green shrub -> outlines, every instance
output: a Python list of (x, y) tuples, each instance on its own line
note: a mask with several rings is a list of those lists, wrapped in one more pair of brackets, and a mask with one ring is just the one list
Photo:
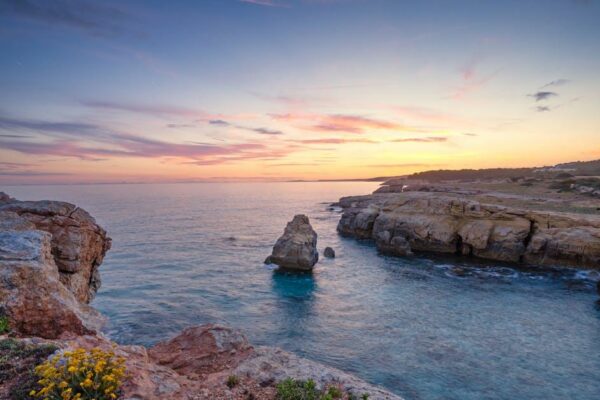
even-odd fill
[[(276, 385), (277, 396), (276, 396), (277, 400), (330, 400), (341, 399), (356, 400), (356, 396), (350, 393), (346, 393), (337, 386), (331, 386), (327, 388), (327, 390), (320, 391), (317, 389), (314, 381), (310, 379), (306, 381), (295, 380), (291, 378), (287, 378)], [(369, 398), (368, 394), (363, 394), (361, 399), (366, 400)]]
[(238, 385), (239, 382), (239, 378), (235, 375), (230, 375), (227, 379), (226, 384), (230, 389)]
[(327, 394), (333, 399), (338, 399), (342, 398), (343, 394), (342, 390), (339, 388), (335, 386), (330, 386), (327, 392)]
[(321, 394), (316, 388), (316, 383), (312, 380), (302, 381), (298, 381), (291, 378), (287, 378), (276, 385), (277, 396), (277, 400), (320, 400)]
[(4, 334), (9, 332), (9, 330), (10, 330), (8, 317), (4, 316), (0, 316), (0, 334)]

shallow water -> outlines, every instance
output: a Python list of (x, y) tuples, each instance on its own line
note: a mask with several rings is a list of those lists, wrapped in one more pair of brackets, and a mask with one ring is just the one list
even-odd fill
[[(449, 258), (427, 258), (399, 259), (378, 255), (372, 244), (339, 237), (335, 229), (340, 214), (326, 205), (343, 195), (368, 194), (377, 186), (373, 183), (257, 183), (249, 184), (196, 184), (29, 186), (1, 188), (19, 199), (55, 199), (73, 202), (89, 210), (113, 237), (113, 246), (101, 268), (103, 285), (93, 305), (111, 318), (106, 332), (120, 343), (152, 344), (196, 323), (219, 322), (242, 328), (254, 343), (276, 345), (309, 358), (349, 371), (411, 399), (598, 399), (600, 395), (600, 307), (593, 286), (599, 274), (564, 270), (522, 271), (492, 263), (467, 263)], [(332, 245), (338, 256), (332, 260), (322, 258), (312, 276), (281, 274), (261, 264), (287, 222), (296, 213), (307, 213), (319, 237), (319, 249)]]

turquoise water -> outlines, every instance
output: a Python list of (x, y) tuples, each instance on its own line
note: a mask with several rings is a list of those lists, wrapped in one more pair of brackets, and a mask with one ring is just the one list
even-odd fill
[[(243, 329), (254, 343), (275, 345), (350, 372), (411, 399), (600, 399), (600, 308), (593, 284), (598, 275), (574, 271), (517, 271), (505, 265), (486, 263), (464, 265), (466, 273), (459, 276), (452, 271), (461, 262), (446, 258), (397, 259), (378, 255), (372, 244), (339, 237), (335, 230), (340, 210), (329, 210), (328, 203), (346, 195), (370, 193), (377, 185), (372, 183), (263, 183), (259, 184), (188, 184), (3, 187), (9, 194), (22, 199), (59, 199), (73, 202), (89, 210), (108, 231), (114, 242), (102, 268), (102, 287), (93, 305), (111, 318), (106, 332), (120, 343), (150, 344), (175, 334), (185, 326), (217, 321)], [(261, 264), (287, 222), (296, 213), (307, 213), (319, 237), (319, 249), (332, 245), (338, 256), (332, 260), (321, 258), (312, 276), (279, 274)]]

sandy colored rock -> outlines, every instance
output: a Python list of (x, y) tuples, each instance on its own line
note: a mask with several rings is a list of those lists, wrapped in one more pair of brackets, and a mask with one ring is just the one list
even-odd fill
[(364, 394), (368, 394), (370, 400), (402, 400), (400, 396), (395, 395), (385, 390), (370, 384), (354, 376), (334, 368), (302, 358), (278, 348), (262, 346), (254, 348), (254, 353), (233, 370), (236, 375), (244, 376), (256, 381), (263, 385), (271, 384), (289, 377), (299, 380), (305, 380), (312, 379), (320, 390), (333, 384), (352, 394), (358, 398)]
[(276, 264), (284, 268), (305, 271), (311, 271), (313, 267), (318, 261), (318, 253), (316, 249), (317, 243), (317, 234), (310, 225), (309, 218), (305, 215), (296, 215), (287, 225), (282, 236), (277, 241), (273, 248), (272, 254), (268, 257), (266, 261)]
[(598, 269), (600, 265), (600, 218), (594, 216), (520, 209), (479, 202), (461, 194), (421, 192), (405, 192), (401, 193), (385, 193), (341, 199), (339, 204), (345, 209), (337, 228), (341, 234), (361, 239), (373, 239), (378, 249), (384, 252), (401, 256), (410, 255), (413, 251), (447, 253), (477, 257), (491, 260), (526, 263), (534, 265), (554, 265)]

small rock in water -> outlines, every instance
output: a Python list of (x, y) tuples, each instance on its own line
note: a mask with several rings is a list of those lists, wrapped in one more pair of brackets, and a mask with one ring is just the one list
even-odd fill
[(461, 267), (453, 267), (451, 271), (455, 276), (463, 277), (467, 275), (467, 270)]
[(316, 249), (317, 241), (317, 234), (310, 225), (309, 218), (305, 215), (296, 215), (287, 225), (282, 236), (277, 241), (273, 248), (272, 254), (265, 261), (279, 265), (280, 267), (305, 271), (311, 271), (313, 267), (318, 261), (318, 253)]
[(327, 247), (324, 249), (324, 253), (323, 253), (326, 258), (335, 258), (335, 252), (331, 247)]
[(265, 260), (264, 259), (264, 264), (270, 264), (274, 263), (272, 261), (272, 256), (267, 256)]

